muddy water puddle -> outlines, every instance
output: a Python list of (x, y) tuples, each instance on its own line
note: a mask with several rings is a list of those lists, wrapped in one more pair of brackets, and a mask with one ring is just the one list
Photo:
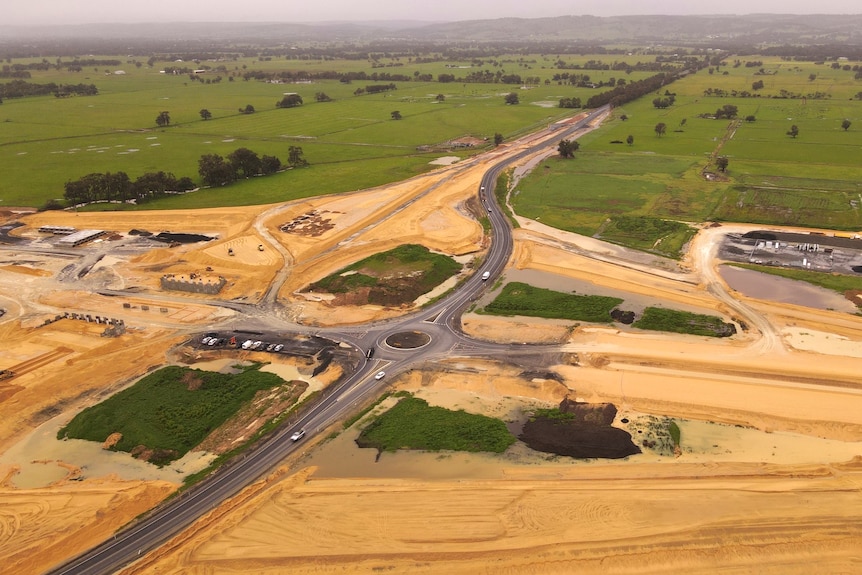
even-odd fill
[[(5, 473), (12, 465), (21, 468), (11, 479), (12, 486), (25, 489), (44, 487), (68, 477), (93, 478), (113, 475), (126, 480), (162, 480), (179, 483), (189, 474), (205, 468), (216, 456), (194, 451), (169, 465), (161, 468), (134, 458), (127, 453), (105, 450), (100, 443), (76, 439), (57, 440), (56, 436), (59, 429), (69, 421), (70, 417), (59, 417), (45, 423), (0, 456), (0, 468)], [(69, 471), (80, 467), (80, 475)]]
[[(302, 464), (318, 466), (315, 477), (326, 478), (408, 478), (449, 480), (454, 479), (496, 479), (505, 477), (507, 471), (516, 468), (552, 469), (577, 465), (625, 465), (635, 463), (669, 463), (765, 462), (782, 464), (845, 462), (862, 453), (862, 442), (848, 442), (829, 440), (792, 433), (774, 432), (704, 421), (675, 419), (681, 431), (681, 457), (674, 456), (667, 426), (673, 418), (631, 412), (618, 414), (615, 426), (627, 430), (643, 453), (620, 459), (577, 459), (534, 451), (519, 440), (503, 454), (405, 451), (378, 454), (377, 450), (358, 447), (355, 442), (362, 428), (372, 420), (367, 418), (351, 428), (327, 440), (304, 457)], [(517, 435), (527, 412), (515, 408), (510, 400), (497, 408), (497, 417), (503, 416), (511, 432)], [(462, 397), (459, 408), (479, 412), (469, 399)], [(390, 398), (374, 411), (379, 414), (389, 408), (394, 401)], [(421, 393), (431, 404), (448, 403), (435, 401), (437, 394)], [(511, 419), (517, 413), (519, 418)]]
[(787, 303), (819, 309), (855, 313), (859, 310), (857, 306), (836, 292), (801, 281), (781, 277), (748, 269), (724, 265), (720, 267), (721, 276), (731, 288), (749, 297), (782, 303)]

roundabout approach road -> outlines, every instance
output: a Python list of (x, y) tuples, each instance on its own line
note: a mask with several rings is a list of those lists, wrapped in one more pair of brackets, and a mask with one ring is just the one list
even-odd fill
[[(577, 123), (558, 129), (549, 128), (529, 137), (529, 143), (512, 149), (483, 175), (478, 193), (483, 207), (488, 211), (493, 237), (486, 258), (476, 272), (445, 297), (419, 311), (400, 318), (362, 327), (303, 330), (365, 350), (372, 347), (377, 350), (374, 358), (361, 361), (354, 373), (336, 385), (332, 392), (302, 415), (299, 420), (278, 430), (240, 457), (220, 468), (193, 488), (163, 505), (103, 543), (51, 572), (60, 575), (92, 575), (113, 573), (128, 563), (140, 559), (226, 500), (273, 469), (303, 443), (291, 441), (290, 435), (303, 428), (309, 437), (348, 414), (369, 397), (380, 392), (392, 377), (416, 365), (451, 355), (456, 350), (459, 355), (496, 356), (522, 347), (473, 340), (463, 335), (460, 328), (460, 315), (488, 285), (492, 285), (505, 268), (513, 249), (511, 229), (506, 216), (494, 200), (493, 192), (498, 176), (508, 166), (557, 144), (560, 139), (576, 137), (585, 131), (589, 124), (607, 113), (607, 108), (599, 108)], [(385, 344), (386, 338), (401, 332), (421, 332), (430, 336), (427, 345), (410, 349), (398, 349)], [(245, 325), (253, 329), (257, 325), (255, 317), (266, 311), (244, 304), (230, 307), (246, 315)], [(372, 374), (385, 369), (386, 376), (376, 380)], [(271, 286), (270, 293), (277, 293), (279, 286)]]

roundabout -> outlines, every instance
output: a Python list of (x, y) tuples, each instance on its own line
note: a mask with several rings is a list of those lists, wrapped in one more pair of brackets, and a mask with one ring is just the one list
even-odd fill
[(390, 335), (384, 340), (387, 345), (392, 348), (402, 350), (409, 350), (422, 348), (431, 342), (431, 335), (420, 331), (404, 331)]

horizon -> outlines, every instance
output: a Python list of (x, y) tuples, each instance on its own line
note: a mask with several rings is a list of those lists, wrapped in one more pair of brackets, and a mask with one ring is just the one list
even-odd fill
[(14, 5), (4, 17), (3, 27), (48, 27), (109, 24), (222, 23), (229, 24), (308, 24), (312, 25), (403, 21), (427, 24), (510, 18), (532, 19), (569, 16), (615, 17), (623, 16), (743, 16), (760, 14), (785, 15), (862, 15), (857, 0), (824, 0), (815, 4), (798, 0), (727, 0), (719, 6), (711, 3), (699, 3), (694, 7), (689, 0), (664, 0), (649, 6), (635, 0), (580, 0), (576, 6), (560, 0), (535, 0), (527, 5), (513, 0), (478, 0), (465, 4), (459, 0), (439, 0), (433, 3), (420, 3), (415, 0), (376, 0), (359, 6), (351, 0), (332, 0), (326, 5), (289, 6), (269, 0), (259, 0), (237, 9), (236, 4), (217, 0), (191, 0), (180, 5), (170, 0), (151, 0), (147, 4), (121, 5), (112, 0), (85, 0), (72, 4), (64, 0), (35, 0), (29, 3)]

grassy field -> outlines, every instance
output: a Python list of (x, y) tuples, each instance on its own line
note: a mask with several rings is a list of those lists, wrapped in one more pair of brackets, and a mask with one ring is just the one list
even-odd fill
[[(615, 220), (624, 215), (687, 222), (718, 220), (850, 229), (862, 229), (862, 215), (858, 207), (862, 202), (862, 165), (858, 160), (862, 139), (862, 101), (852, 98), (862, 87), (852, 70), (833, 69), (828, 65), (757, 57), (763, 64), (746, 68), (744, 58), (736, 68), (732, 57), (717, 71), (702, 70), (665, 87), (676, 96), (673, 106), (657, 110), (651, 101), (665, 92), (651, 94), (614, 110), (612, 118), (597, 130), (580, 138), (581, 150), (572, 161), (551, 157), (517, 185), (513, 201), (517, 212), (556, 227), (648, 250), (653, 243), (668, 255), (685, 244), (686, 232), (675, 238), (664, 236), (660, 225), (636, 235), (617, 234)], [(702, 118), (725, 105), (738, 106), (738, 120)], [(728, 172), (709, 182), (701, 172), (716, 172), (715, 156), (726, 156), (729, 161)], [(726, 97), (706, 96), (706, 92), (718, 88), (730, 94)], [(800, 130), (796, 139), (786, 133), (794, 123)], [(658, 122), (667, 125), (663, 137), (655, 133)], [(753, 92), (752, 83), (763, 79), (765, 88)], [(844, 118), (852, 122), (848, 131), (840, 128)], [(743, 90), (759, 97), (741, 97)], [(629, 135), (633, 138), (632, 146), (625, 143)], [(755, 122), (745, 121), (747, 116), (755, 116)]]
[(510, 316), (517, 315), (593, 322), (598, 323), (608, 323), (612, 321), (610, 314), (613, 308), (622, 303), (622, 299), (604, 296), (575, 295), (531, 286), (520, 282), (512, 282), (505, 285), (501, 292), (483, 311), (489, 314)]
[[(595, 323), (612, 323), (611, 311), (622, 303), (622, 299), (604, 296), (592, 296), (571, 294), (535, 287), (519, 282), (512, 282), (505, 285), (496, 298), (480, 312), (495, 315), (513, 316), (520, 315), (545, 318), (584, 321)], [(642, 317), (631, 325), (640, 329), (719, 337), (726, 337), (735, 334), (734, 325), (723, 322), (719, 317), (656, 307), (649, 307), (644, 310)]]
[[(125, 171), (133, 179), (146, 172), (163, 170), (198, 181), (197, 160), (204, 153), (227, 154), (241, 146), (286, 160), (288, 146), (301, 146), (311, 167), (232, 186), (231, 191), (213, 190), (147, 204), (147, 209), (266, 203), (358, 189), (400, 180), (434, 168), (429, 162), (452, 151), (419, 152), (416, 147), (437, 144), (466, 135), (492, 139), (496, 132), (510, 138), (576, 112), (555, 107), (561, 97), (589, 97), (593, 90), (551, 83), (556, 57), (538, 55), (533, 58), (502, 58), (484, 67), (541, 79), (527, 90), (518, 85), (397, 81), (397, 90), (379, 94), (354, 96), (355, 89), (385, 81), (358, 81), (347, 84), (332, 79), (300, 84), (277, 84), (241, 79), (244, 71), (378, 72), (437, 75), (454, 71), (445, 64), (467, 67), (456, 71), (460, 76), (470, 72), (471, 62), (409, 63), (382, 58), (378, 61), (329, 60), (241, 59), (225, 63), (226, 70), (205, 74), (207, 80), (222, 76), (218, 83), (191, 81), (187, 75), (160, 74), (160, 69), (174, 62), (156, 62), (153, 67), (137, 66), (123, 56), (96, 56), (119, 59), (124, 65), (110, 69), (95, 67), (76, 72), (52, 70), (32, 71), (31, 83), (96, 84), (98, 96), (59, 98), (51, 96), (5, 99), (0, 109), (0, 167), (5, 177), (0, 180), (0, 206), (37, 206), (63, 196), (63, 184), (89, 173)], [(298, 108), (278, 109), (274, 106), (285, 92), (298, 92), (305, 102)], [(594, 81), (623, 76), (622, 72), (588, 71)], [(155, 118), (162, 111), (170, 111), (171, 126), (157, 128)], [(504, 94), (517, 91), (521, 105), (505, 105)], [(328, 95), (332, 102), (315, 102), (318, 91)], [(257, 110), (252, 114), (240, 114), (238, 110), (250, 104)], [(635, 71), (627, 76), (630, 81), (650, 74)], [(455, 150), (454, 154), (464, 157), (479, 150)], [(205, 122), (198, 112), (208, 109), (213, 117)], [(567, 58), (581, 63), (595, 57), (584, 56)], [(400, 111), (402, 120), (392, 120), (391, 112)]]
[(356, 441), (360, 447), (373, 447), (379, 450), (392, 452), (402, 449), (437, 451), (441, 450), (502, 453), (516, 441), (503, 421), (488, 417), (429, 405), (425, 400), (410, 396), (400, 399), (398, 403), (362, 430)]
[(253, 369), (234, 375), (210, 372), (175, 366), (169, 366), (148, 375), (131, 387), (116, 394), (104, 401), (81, 412), (58, 432), (58, 438), (68, 437), (103, 442), (113, 433), (118, 432), (123, 436), (113, 449), (129, 452), (141, 445), (155, 452), (150, 462), (164, 464), (181, 457), (196, 446), (212, 431), (237, 412), (240, 406), (250, 401), (257, 391), (269, 389), (286, 384), (280, 377)]
[(459, 271), (462, 267), (456, 261), (445, 255), (433, 253), (422, 245), (406, 244), (385, 252), (378, 253), (354, 263), (310, 285), (306, 290), (311, 291), (339, 294), (352, 292), (362, 288), (368, 288), (368, 302), (381, 305), (397, 305), (413, 301), (419, 296), (431, 290)]

